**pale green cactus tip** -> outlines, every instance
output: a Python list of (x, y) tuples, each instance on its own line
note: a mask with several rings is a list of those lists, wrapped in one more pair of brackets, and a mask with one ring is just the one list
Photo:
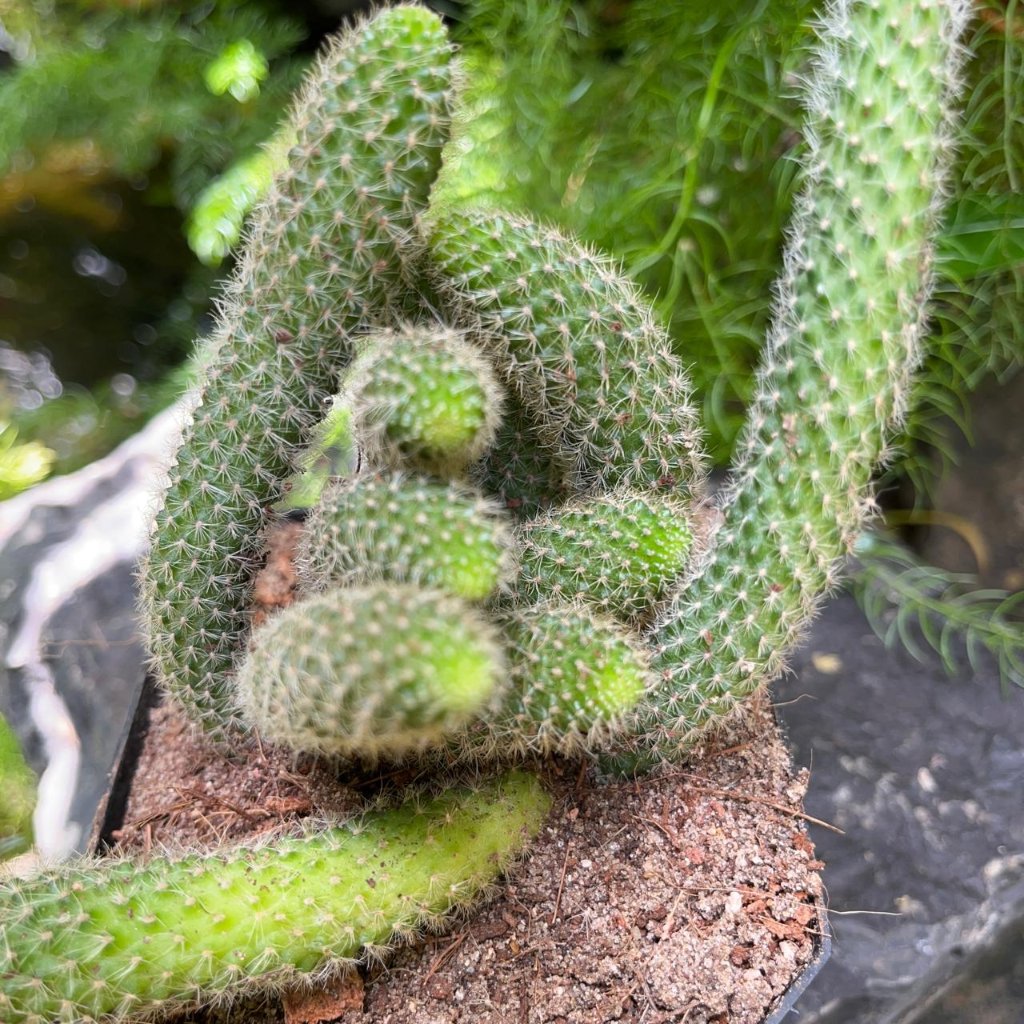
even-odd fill
[(297, 569), (306, 591), (313, 592), (336, 586), (351, 586), (379, 580), (436, 587), (469, 601), (481, 601), (509, 587), (517, 571), (508, 514), (479, 490), (459, 481), (442, 481), (419, 474), (380, 473), (366, 474), (328, 486), (307, 518), (296, 558)]
[(582, 604), (539, 603), (505, 611), (500, 618), (508, 661), (509, 687), (498, 712), (455, 740), (454, 749), (482, 760), (520, 757), (529, 754), (591, 755), (608, 749), (628, 731), (636, 709), (654, 682), (650, 669), (650, 652), (630, 630)]
[(353, 427), (370, 465), (380, 468), (413, 469), (441, 476), (459, 476), (492, 445), (503, 414), (503, 392), (484, 353), (459, 332), (438, 326), (405, 326), (399, 330), (372, 335), (360, 342), (360, 351), (343, 380), (344, 395), (353, 413)]
[(356, 962), (366, 949), (382, 952), (398, 939), (425, 928), (438, 929), (455, 912), (478, 900), (521, 853), (542, 826), (552, 801), (534, 775), (513, 772), (470, 788), (454, 788), (432, 799), (410, 800), (397, 809), (372, 812), (341, 826), (316, 830), (306, 836), (171, 860), (155, 855), (142, 864), (121, 860), (64, 864), (23, 880), (0, 881), (0, 1017), (8, 1024), (50, 1024), (55, 1021), (129, 1021), (209, 1002), (227, 991), (244, 995), (276, 991)]
[(257, 631), (235, 681), (243, 718), (269, 739), (297, 750), (352, 757), (371, 762), (380, 758), (399, 759), (434, 746), (498, 702), (505, 682), (504, 659), (496, 628), (464, 602), (441, 591), (406, 585), (380, 584), (370, 586), (332, 589), (290, 606)]
[(690, 506), (681, 499), (662, 494), (620, 490), (609, 494), (573, 500), (547, 515), (520, 525), (516, 533), (520, 544), (520, 570), (515, 589), (515, 599), (526, 602), (579, 599), (629, 623), (638, 624), (651, 615), (691, 562), (694, 538)]

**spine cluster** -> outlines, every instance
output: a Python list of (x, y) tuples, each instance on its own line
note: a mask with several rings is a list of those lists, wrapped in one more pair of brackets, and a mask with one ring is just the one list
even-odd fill
[[(427, 766), (552, 754), (605, 754), (633, 772), (676, 757), (775, 675), (809, 621), (870, 509), (870, 475), (905, 404), (929, 293), (930, 241), (941, 209), (967, 0), (835, 0), (822, 24), (816, 71), (810, 80), (804, 182), (776, 295), (774, 322), (730, 485), (718, 511), (707, 507), (701, 439), (688, 378), (635, 286), (607, 259), (520, 215), (444, 208), (420, 224), (452, 117), (452, 53), (439, 20), (418, 6), (390, 7), (335, 44), (318, 64), (291, 116), (296, 142), (250, 230), (143, 567), (143, 613), (156, 671), (189, 718), (223, 741), (248, 728), (296, 748), (361, 760), (424, 758)], [(471, 794), (455, 790), (420, 808), (407, 806), (352, 827), (235, 854), (71, 869), (0, 888), (0, 1016), (22, 1024), (130, 1014), (207, 999), (237, 982), (260, 988), (341, 962), (472, 899), (538, 827), (547, 802), (530, 777), (515, 776)], [(273, 509), (305, 510), (301, 600), (248, 636), (250, 579)]]

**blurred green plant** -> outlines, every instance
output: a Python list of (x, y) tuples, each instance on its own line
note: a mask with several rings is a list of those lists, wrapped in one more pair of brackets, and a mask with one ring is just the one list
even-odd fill
[(43, 479), (47, 476), (55, 459), (55, 453), (37, 441), (18, 443), (18, 430), (8, 422), (0, 418), (0, 501), (10, 498)]
[(904, 545), (878, 531), (866, 531), (855, 548), (862, 567), (853, 576), (855, 594), (875, 632), (890, 647), (900, 646), (918, 660), (925, 661), (929, 650), (937, 654), (950, 676), (967, 666), (977, 668), (984, 655), (995, 660), (1003, 684), (1024, 687), (1024, 592), (1010, 593), (1001, 589), (979, 588), (975, 575), (948, 572), (927, 564), (914, 556)]
[(53, 147), (89, 139), (108, 173), (127, 178), (150, 171), (166, 155), (169, 159), (168, 183), (174, 203), (183, 211), (189, 211), (203, 188), (234, 160), (255, 150), (270, 134), (306, 62), (290, 55), (304, 34), (296, 21), (281, 16), (267, 5), (236, 0), (202, 3), (187, 0), (142, 10), (120, 8), (86, 11), (71, 6), (45, 20), (26, 39), (14, 69), (0, 78), (0, 175), (30, 166)]
[[(70, 471), (104, 454), (175, 396), (176, 386), (151, 379), (153, 372), (172, 365), (202, 327), (217, 286), (217, 274), (174, 253), (173, 207), (188, 220), (186, 235), (203, 264), (215, 266), (238, 237), (243, 214), (237, 208), (251, 202), (260, 187), (248, 180), (269, 178), (270, 155), (259, 147), (272, 132), (307, 60), (293, 53), (307, 30), (270, 2), (76, 3), (53, 8), (40, 0), (0, 0), (0, 40), (14, 63), (0, 75), (0, 237), (10, 238), (9, 252), (21, 251), (9, 268), (13, 314), (1, 336), (18, 349), (52, 346), (59, 374), (63, 347), (71, 353), (91, 342), (86, 324), (95, 322), (97, 356), (84, 359), (96, 380), (80, 381), (74, 371), (84, 361), (76, 354), (58, 395), (21, 403), (16, 390), (0, 385), (0, 416), (15, 425), (22, 440), (37, 441), (55, 453), (49, 464), (54, 472)], [(104, 260), (120, 247), (128, 286), (102, 292), (79, 267), (65, 288), (59, 275), (84, 246)], [(144, 271), (128, 263), (134, 250), (118, 241), (126, 232), (141, 231), (161, 255)], [(137, 367), (118, 360), (139, 322), (150, 339)], [(54, 217), (62, 233), (59, 255), (49, 260), (42, 251), (52, 244)], [(90, 316), (87, 303), (107, 300), (103, 315)], [(216, 194), (209, 188), (230, 167)], [(94, 364), (110, 365), (104, 376)]]
[(0, 861), (24, 852), (31, 846), (33, 837), (32, 816), (36, 801), (36, 777), (25, 761), (18, 739), (4, 717), (0, 714), (0, 791), (4, 795), (0, 802)]

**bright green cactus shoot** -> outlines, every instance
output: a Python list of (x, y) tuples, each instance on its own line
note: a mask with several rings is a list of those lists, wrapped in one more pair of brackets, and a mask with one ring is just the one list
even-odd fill
[(616, 617), (635, 622), (650, 614), (688, 564), (693, 538), (687, 505), (663, 495), (627, 491), (573, 501), (548, 515), (524, 524), (517, 532), (521, 547), (517, 597), (527, 601), (580, 599)]
[(49, 1024), (54, 1021), (127, 1020), (202, 1003), (227, 990), (251, 993), (282, 988), (300, 976), (354, 962), (365, 948), (380, 949), (413, 930), (439, 926), (447, 914), (476, 900), (538, 832), (551, 802), (534, 776), (513, 773), (471, 789), (453, 789), (431, 800), (411, 801), (397, 810), (371, 813), (356, 821), (300, 838), (171, 860), (155, 856), (142, 866), (126, 861), (69, 865), (47, 870), (28, 880), (0, 882), (0, 1016), (6, 1024)]
[(307, 520), (297, 559), (301, 575), (310, 591), (377, 580), (414, 583), (440, 588), (469, 601), (481, 601), (513, 580), (516, 569), (510, 526), (503, 510), (479, 491), (455, 480), (444, 482), (417, 474), (365, 474), (328, 487)]
[(491, 446), (502, 414), (503, 396), (491, 366), (481, 352), (455, 331), (420, 327), (407, 327), (400, 331), (371, 336), (364, 342), (344, 381), (344, 395), (353, 412), (353, 424), (372, 467), (410, 468), (443, 476), (459, 475)]
[(270, 740), (298, 749), (374, 760), (382, 756), (399, 758), (436, 744), (490, 705), (504, 684), (504, 660), (495, 628), (463, 602), (440, 591), (410, 586), (380, 584), (361, 588), (335, 588), (285, 609), (256, 633), (237, 678), (238, 695), (245, 718)]

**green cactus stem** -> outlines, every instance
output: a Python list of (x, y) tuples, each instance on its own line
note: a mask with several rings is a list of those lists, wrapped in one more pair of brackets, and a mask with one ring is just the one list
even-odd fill
[(581, 604), (550, 603), (507, 610), (499, 616), (508, 664), (509, 685), (497, 711), (474, 722), (469, 729), (456, 735), (446, 748), (443, 756), (479, 760), (519, 758), (529, 754), (560, 754), (572, 756), (606, 751), (629, 728), (638, 706), (651, 684), (648, 652), (634, 635), (618, 623)]
[(906, 408), (908, 376), (918, 361), (930, 279), (930, 253), (950, 162), (961, 36), (972, 6), (964, 0), (844, 0), (830, 5), (820, 31), (817, 71), (807, 86), (808, 124), (804, 182), (778, 288), (773, 327), (724, 508), (724, 523), (699, 571), (685, 584), (655, 627), (655, 668), (663, 680), (651, 698), (632, 768), (684, 751), (700, 730), (724, 718), (738, 703), (779, 674), (786, 653), (803, 634), (822, 597), (836, 584), (840, 557), (849, 550), (872, 509), (869, 482), (888, 435)]
[(493, 705), (505, 678), (504, 661), (496, 630), (466, 603), (442, 592), (413, 586), (380, 584), (361, 588), (336, 588), (293, 604), (254, 633), (248, 655), (237, 673), (236, 686), (244, 718), (267, 738), (298, 750), (372, 760), (401, 758), (435, 744)]
[(351, 366), (343, 382), (344, 394), (353, 412), (354, 431), (369, 463), (376, 468), (413, 469), (441, 476), (460, 475), (492, 445), (502, 412), (502, 390), (486, 357), (459, 333), (439, 327), (416, 326), (370, 336), (360, 343), (360, 353)]
[(578, 499), (518, 528), (520, 570), (515, 589), (516, 597), (526, 602), (580, 599), (606, 613), (635, 624), (653, 611), (656, 604), (665, 598), (671, 585), (684, 571), (690, 556), (693, 539), (688, 507), (678, 499), (663, 495), (628, 491)]
[(445, 483), (420, 475), (387, 473), (361, 476), (329, 486), (306, 521), (296, 560), (302, 582), (311, 590), (357, 585), (380, 580), (436, 587), (470, 601), (481, 601), (511, 581), (516, 567), (507, 515), (496, 503), (468, 485), (453, 481)]
[(392, 309), (405, 303), (417, 251), (415, 226), (437, 171), (450, 120), (452, 52), (439, 18), (422, 8), (404, 5), (386, 9), (334, 42), (312, 71), (290, 118), (297, 138), (288, 163), (255, 213), (237, 274), (225, 296), (221, 320), (155, 526), (152, 547), (142, 571), (142, 614), (156, 674), (193, 721), (221, 736), (236, 723), (228, 679), (246, 635), (251, 576), (267, 514), (290, 470), (293, 452), (313, 426), (353, 352), (352, 332), (388, 319)]
[(36, 778), (24, 759), (18, 739), (4, 717), (0, 714), (0, 861), (26, 851), (31, 847), (33, 839), (32, 817), (36, 801)]
[(439, 927), (448, 913), (478, 900), (539, 830), (551, 801), (534, 776), (512, 772), (500, 779), (392, 810), (367, 814), (362, 819), (300, 838), (279, 840), (273, 844), (169, 860), (156, 856), (141, 864), (125, 861), (63, 865), (26, 880), (0, 881), (0, 1017), (8, 1024), (50, 1024), (55, 1021), (134, 1020), (208, 1001), (222, 993), (247, 994), (278, 989), (353, 962), (363, 950), (373, 952), (418, 929)]
[(499, 367), (536, 423), (542, 443), (572, 467), (570, 490), (607, 490), (621, 484), (643, 488), (700, 490), (704, 476), (703, 448), (688, 375), (671, 351), (670, 341), (634, 285), (611, 260), (523, 217), (488, 211), (464, 213), (447, 208), (431, 216), (429, 243), (438, 274), (437, 288), (492, 334)]

